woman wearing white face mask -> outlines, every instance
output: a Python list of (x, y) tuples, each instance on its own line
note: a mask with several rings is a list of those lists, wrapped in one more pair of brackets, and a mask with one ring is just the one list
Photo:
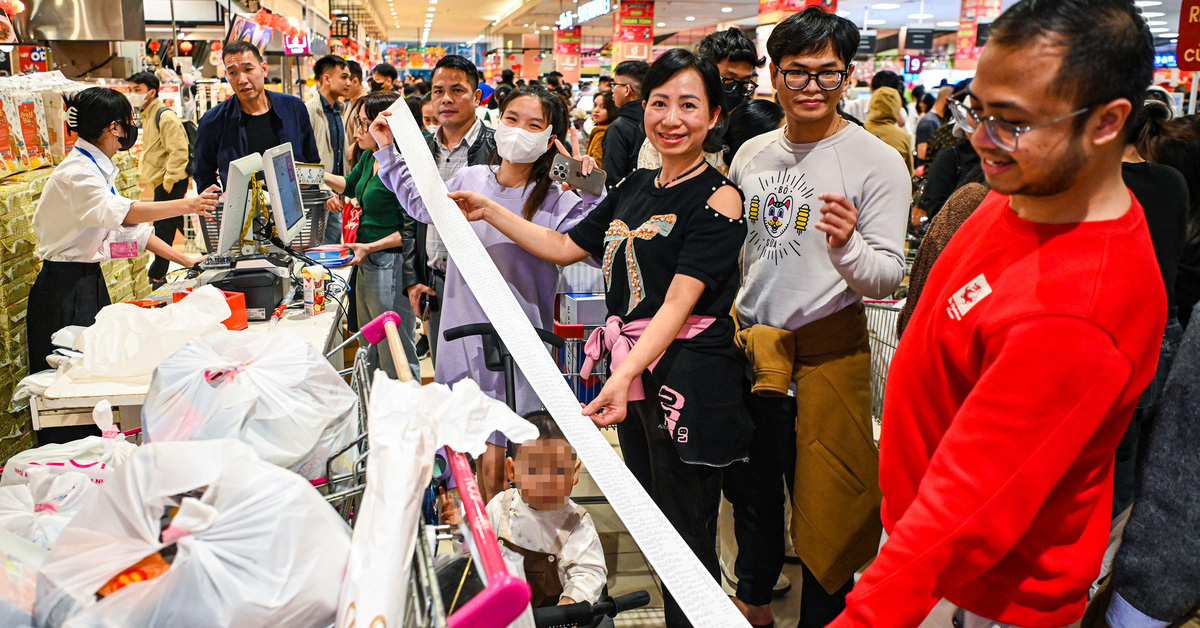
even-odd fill
[[(568, 124), (564, 105), (559, 97), (541, 87), (518, 88), (500, 106), (500, 120), (495, 133), (497, 152), (490, 165), (464, 168), (446, 183), (450, 191), (472, 191), (488, 197), (508, 211), (539, 225), (565, 234), (603, 199), (584, 192), (567, 191), (552, 183), (548, 175), (556, 152), (567, 153), (558, 140), (566, 136)], [(472, 225), (533, 325), (542, 329), (552, 329), (553, 309), (561, 268), (528, 253), (490, 225), (480, 222)], [(479, 336), (439, 343), (435, 381), (450, 384), (468, 377), (475, 380), (493, 398), (505, 400), (505, 383), (502, 373), (486, 370)], [(418, 221), (433, 222), (385, 121), (381, 116), (370, 128), (381, 149), (375, 155), (380, 164), (379, 177), (398, 197), (402, 206)], [(448, 266), (442, 310), (442, 329), (489, 321), (451, 258)], [(482, 462), (481, 487), (485, 501), (504, 487), (504, 438), (495, 432)], [(526, 380), (517, 372), (516, 411), (522, 415), (540, 408), (540, 402)], [(581, 159), (587, 172), (596, 166), (594, 161), (586, 156)]]

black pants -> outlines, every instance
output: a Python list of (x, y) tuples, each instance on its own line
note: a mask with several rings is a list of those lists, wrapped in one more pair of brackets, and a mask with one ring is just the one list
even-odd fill
[[(78, 263), (46, 261), (36, 279), (29, 297), (27, 318), (28, 354), (31, 373), (49, 368), (45, 358), (55, 350), (51, 340), (52, 335), (62, 328), (71, 325), (89, 326), (95, 323), (95, 318), (100, 309), (111, 303), (99, 263)], [(39, 444), (66, 442), (89, 435), (100, 435), (99, 429), (94, 426), (41, 429), (38, 434)]]
[[(680, 459), (664, 425), (661, 407), (655, 399), (629, 402), (627, 418), (616, 427), (626, 465), (714, 579), (719, 579), (719, 565), (716, 549), (717, 516), (719, 507), (722, 472), (721, 468), (685, 463)], [(691, 623), (665, 587), (663, 593), (667, 628), (690, 628)]]
[[(155, 221), (154, 225), (155, 235), (169, 246), (173, 245), (177, 233), (183, 232), (184, 219), (182, 215)], [(181, 199), (185, 197), (189, 184), (184, 180), (174, 184), (172, 191), (168, 192), (160, 185), (154, 189), (154, 201), (158, 202)], [(151, 264), (148, 271), (149, 278), (154, 281), (163, 281), (169, 267), (170, 261), (156, 255), (154, 260)]]
[[(734, 568), (738, 583), (736, 597), (747, 604), (758, 606), (769, 604), (783, 564), (785, 526), (783, 500), (795, 490), (794, 482), (797, 403), (795, 397), (765, 397), (750, 393), (751, 383), (748, 378), (743, 385), (743, 399), (755, 425), (748, 461), (731, 465), (724, 472), (723, 493), (733, 506), (735, 533), (739, 549)], [(821, 628), (829, 624), (846, 608), (845, 599), (854, 586), (852, 578), (833, 594), (828, 593), (808, 568), (802, 565), (803, 575), (799, 628)]]

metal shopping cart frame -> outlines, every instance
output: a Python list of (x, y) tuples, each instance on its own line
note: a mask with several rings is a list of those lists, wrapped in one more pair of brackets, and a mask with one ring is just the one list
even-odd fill
[(866, 314), (869, 339), (871, 372), (870, 377), (872, 400), (872, 417), (876, 424), (881, 424), (886, 383), (888, 371), (898, 343), (897, 323), (901, 307), (900, 302), (892, 300), (866, 300), (864, 304)]
[[(403, 624), (404, 628), (501, 628), (508, 625), (529, 605), (530, 585), (508, 572), (469, 461), (465, 455), (445, 447), (451, 472), (457, 485), (465, 516), (463, 524), (456, 526), (422, 524), (418, 526), (411, 576), (406, 593), (410, 598)], [(372, 374), (368, 365), (368, 347), (359, 347), (352, 368), (344, 372), (351, 376), (351, 385), (359, 400), (358, 435), (351, 443), (333, 454), (327, 464), (325, 480), (314, 482), (335, 510), (353, 527), (366, 487), (369, 450), (367, 417)], [(433, 564), (434, 547), (438, 541), (451, 539), (463, 542), (478, 561), (485, 589), (447, 617)], [(388, 312), (366, 325), (327, 355), (333, 355), (355, 340), (363, 338), (372, 346), (387, 341), (400, 381), (414, 381), (397, 329), (401, 318), (393, 312)], [(333, 473), (333, 461), (343, 456), (351, 456), (350, 472), (338, 474)]]

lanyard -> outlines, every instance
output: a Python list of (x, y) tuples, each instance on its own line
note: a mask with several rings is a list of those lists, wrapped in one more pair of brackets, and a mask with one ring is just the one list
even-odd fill
[[(76, 146), (75, 149), (82, 153), (91, 160), (100, 172), (100, 173), (105, 180), (107, 180), (107, 177), (95, 158), (87, 151), (80, 147)], [(117, 193), (114, 186), (110, 186), (110, 190), (113, 195), (117, 195)]]

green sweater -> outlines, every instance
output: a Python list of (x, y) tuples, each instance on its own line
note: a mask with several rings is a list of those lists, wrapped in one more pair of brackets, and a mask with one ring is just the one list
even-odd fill
[[(378, 174), (373, 174), (376, 161), (371, 151), (365, 151), (354, 168), (346, 177), (345, 195), (357, 200), (363, 209), (356, 240), (361, 243), (369, 243), (377, 241), (397, 231), (405, 234), (404, 223), (412, 220), (400, 205), (396, 195), (385, 187)], [(394, 247), (385, 250), (391, 253), (402, 253), (402, 247)]]

